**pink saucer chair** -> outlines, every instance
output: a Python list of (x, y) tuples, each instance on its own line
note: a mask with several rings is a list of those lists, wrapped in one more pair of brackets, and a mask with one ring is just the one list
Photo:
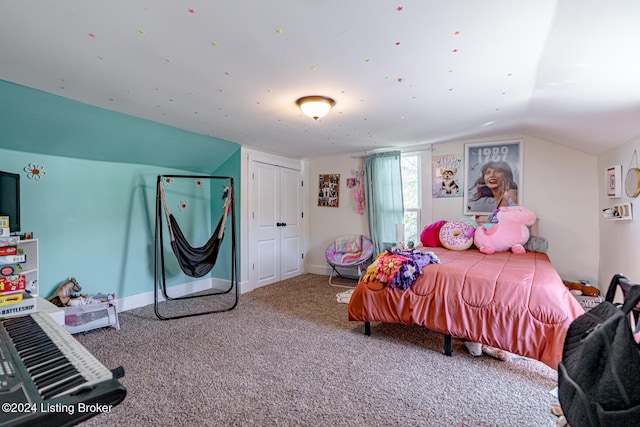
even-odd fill
[[(333, 286), (347, 288), (352, 288), (355, 286), (348, 286), (331, 283), (334, 273), (339, 277), (351, 279), (357, 279), (359, 283), (373, 254), (374, 247), (371, 240), (361, 235), (354, 234), (350, 235), (344, 235), (337, 238), (326, 248), (325, 253), (327, 262), (332, 268), (328, 283)], [(337, 269), (350, 270), (357, 268), (358, 273), (357, 277), (344, 273), (342, 273)]]

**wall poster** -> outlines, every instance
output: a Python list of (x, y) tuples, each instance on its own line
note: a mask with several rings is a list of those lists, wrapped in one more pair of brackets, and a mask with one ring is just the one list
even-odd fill
[(463, 154), (446, 154), (448, 155), (432, 156), (432, 198), (463, 197), (463, 173), (462, 169), (463, 159)]
[(340, 174), (319, 174), (319, 182), (318, 205), (320, 207), (339, 207), (340, 176)]
[(464, 215), (481, 214), (490, 214), (499, 207), (514, 204), (522, 204), (522, 192), (523, 154), (522, 141), (507, 141), (501, 142), (465, 143), (465, 176)]

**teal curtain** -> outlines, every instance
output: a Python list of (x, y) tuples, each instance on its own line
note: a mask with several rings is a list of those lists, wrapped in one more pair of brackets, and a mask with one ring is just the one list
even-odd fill
[(401, 172), (401, 151), (389, 151), (365, 156), (365, 167), (364, 171), (366, 208), (369, 225), (369, 232), (375, 248), (376, 254), (391, 248), (396, 243), (396, 224), (404, 223), (404, 215)]

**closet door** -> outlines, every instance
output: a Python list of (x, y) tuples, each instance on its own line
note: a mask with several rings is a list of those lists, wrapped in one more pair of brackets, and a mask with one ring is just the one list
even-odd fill
[(293, 277), (302, 273), (302, 248), (301, 243), (302, 229), (301, 206), (301, 182), (300, 171), (282, 168), (280, 170), (280, 183), (281, 193), (279, 198), (280, 202), (280, 216), (281, 220), (280, 235), (280, 264), (281, 280)]
[(251, 169), (252, 190), (251, 195), (253, 207), (250, 217), (250, 251), (251, 255), (250, 274), (255, 287), (259, 287), (302, 274), (302, 242), (301, 182), (300, 171), (260, 162), (254, 161)]
[(252, 185), (253, 190), (252, 199), (254, 203), (254, 208), (250, 215), (251, 230), (250, 247), (253, 251), (251, 271), (256, 287), (263, 286), (278, 281), (280, 274), (280, 235), (278, 202), (280, 193), (278, 168), (272, 165), (257, 162), (253, 162)]

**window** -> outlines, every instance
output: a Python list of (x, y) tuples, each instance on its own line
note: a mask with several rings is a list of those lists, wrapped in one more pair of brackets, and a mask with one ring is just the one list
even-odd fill
[(401, 167), (403, 194), (405, 234), (405, 241), (412, 241), (417, 244), (419, 241), (419, 236), (421, 228), (420, 222), (421, 214), (421, 194), (420, 153), (403, 153), (401, 159)]

